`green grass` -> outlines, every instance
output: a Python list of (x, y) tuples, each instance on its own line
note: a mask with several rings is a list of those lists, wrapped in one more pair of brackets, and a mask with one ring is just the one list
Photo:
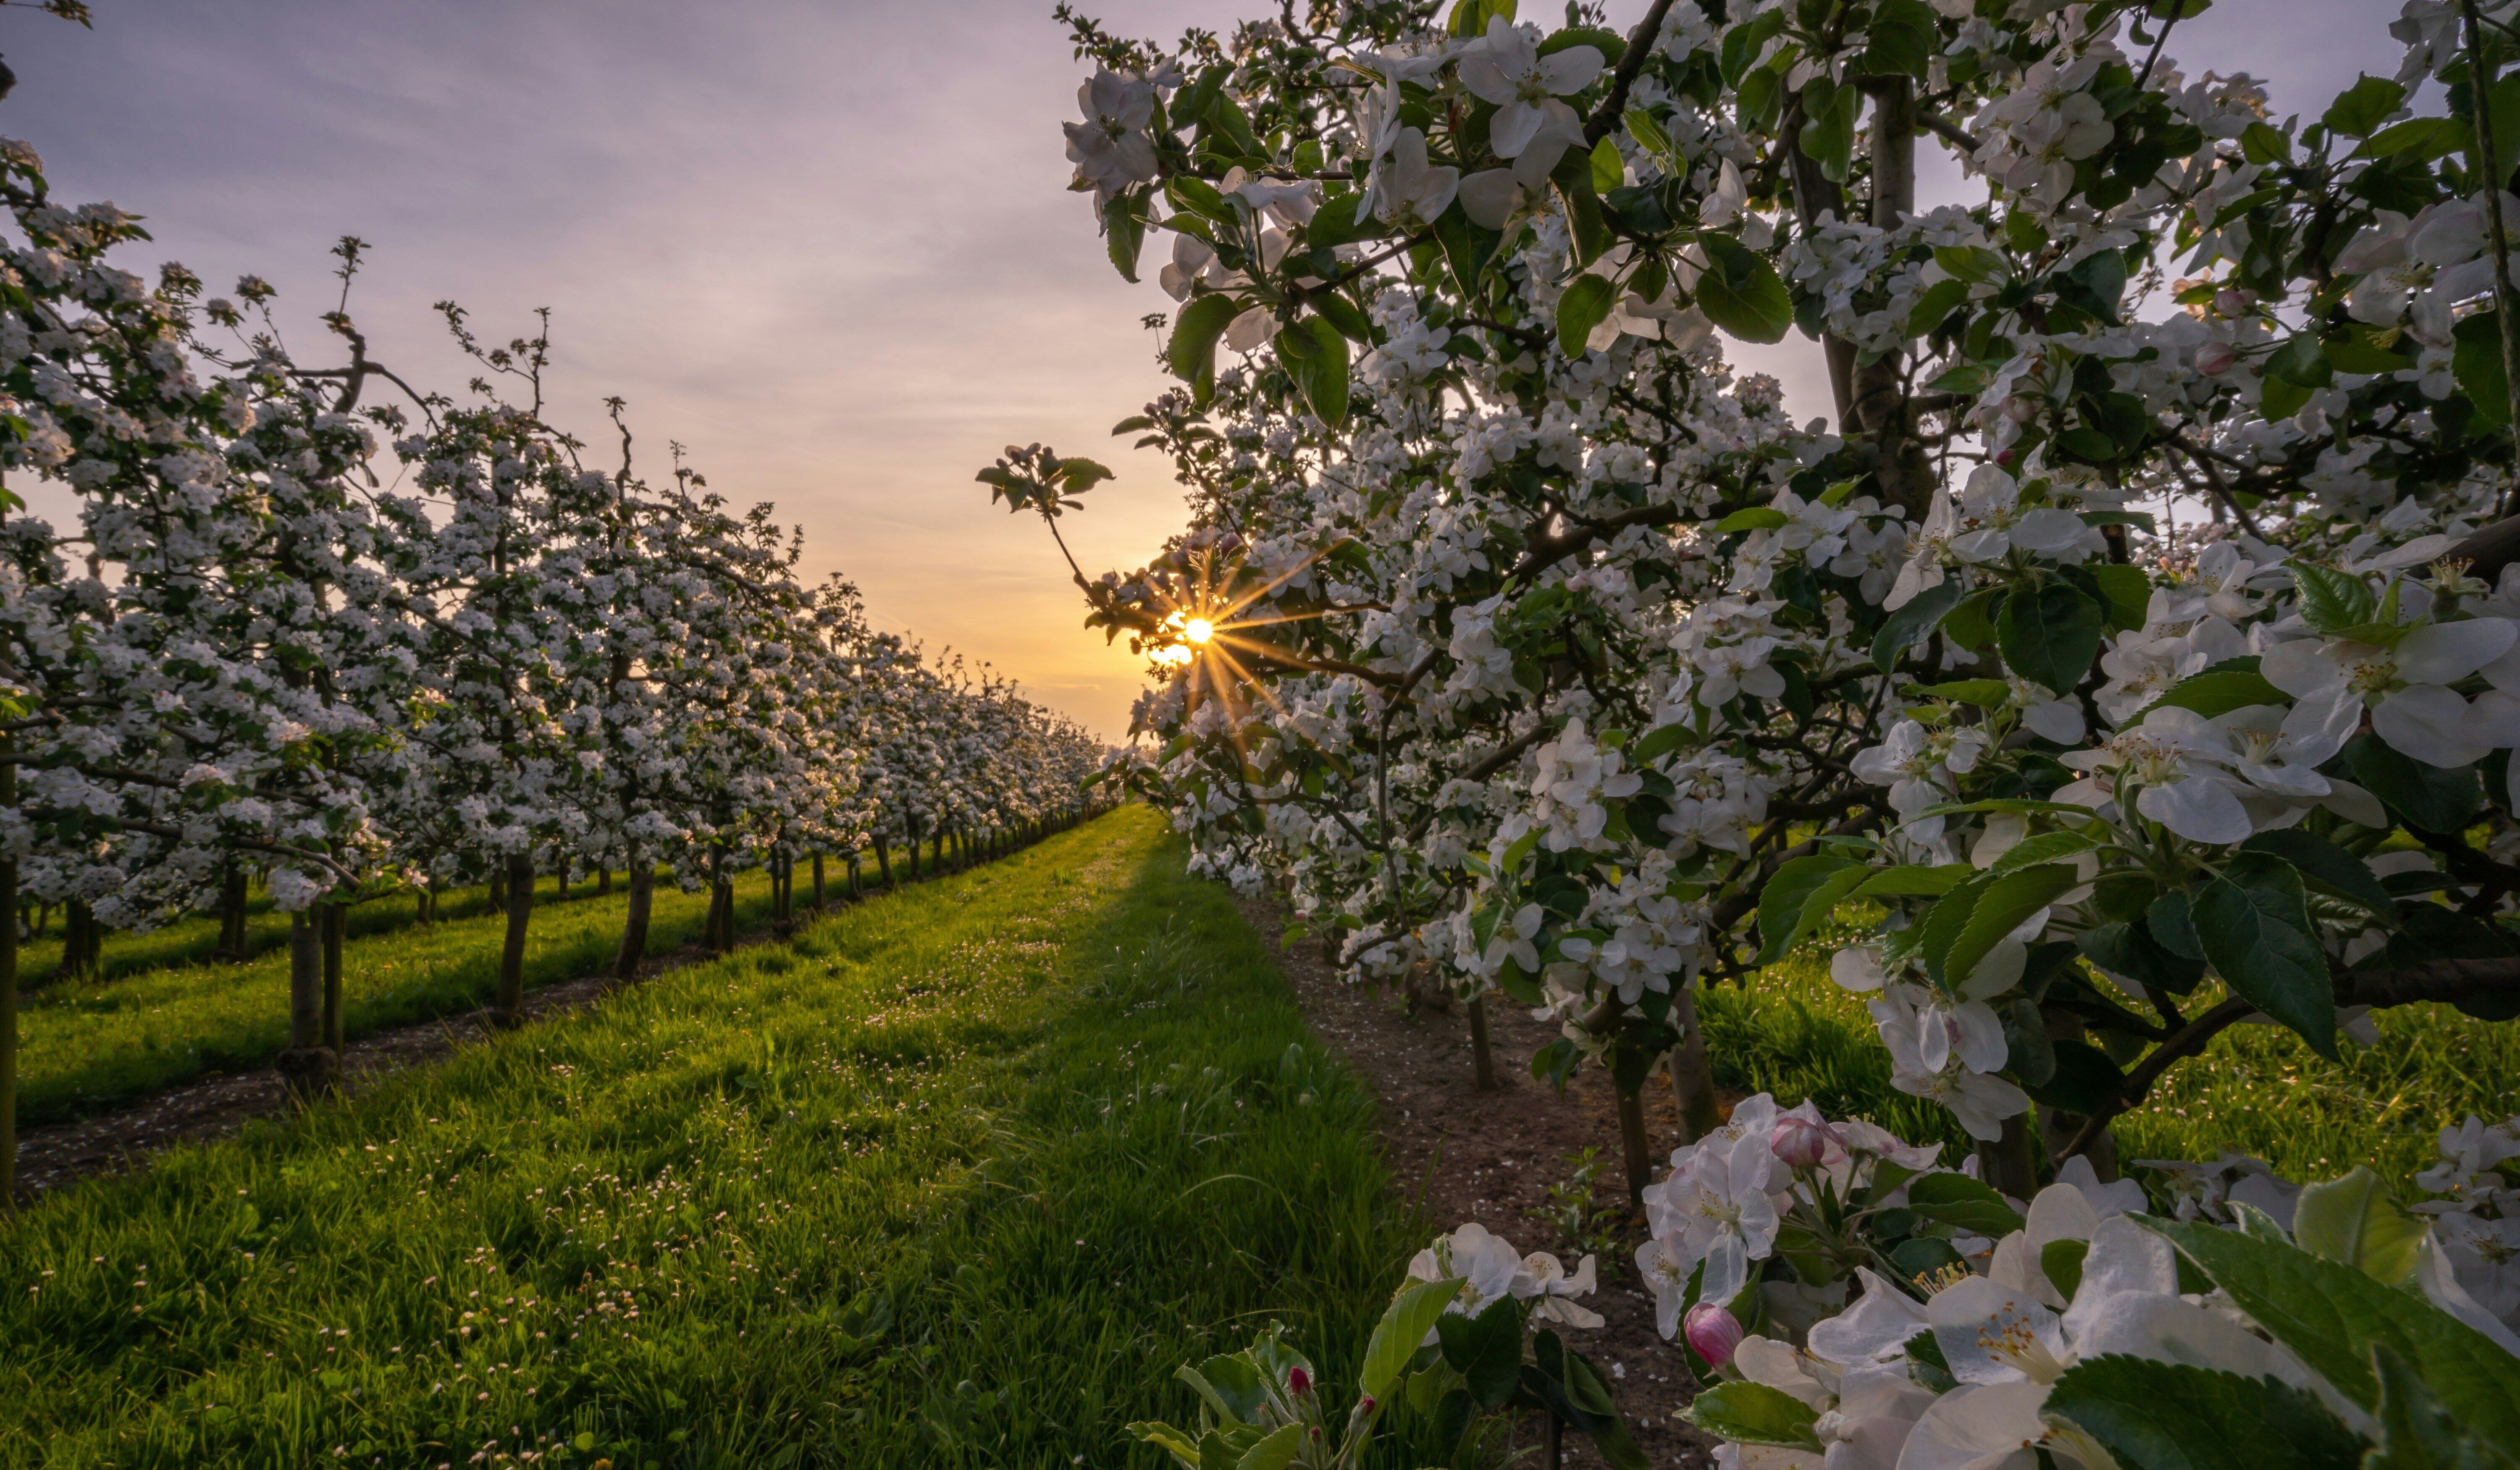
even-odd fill
[[(243, 964), (200, 964), (152, 970), (86, 986), (56, 985), (21, 998), (21, 1122), (36, 1126), (91, 1114), (210, 1074), (267, 1067), (287, 1043), (289, 955), (281, 949)], [(399, 928), (343, 945), (343, 1024), (346, 1038), (466, 1011), (492, 998), (506, 919), (486, 911), (472, 917)], [(604, 970), (616, 957), (627, 888), (606, 898), (583, 898), (535, 910), (529, 931), (525, 975), (528, 990)], [(699, 937), (708, 896), (657, 885), (652, 906), (651, 954), (659, 954)], [(737, 887), (739, 922), (767, 922), (771, 900), (766, 872), (741, 874)]]
[[(190, 915), (147, 932), (109, 932), (100, 949), (104, 980), (168, 967), (211, 962), (216, 950), (220, 926), (215, 915)], [(21, 947), (20, 985), (22, 992), (44, 988), (60, 970), (64, 917), (57, 905), (45, 933)], [(375, 900), (351, 909), (347, 923), (351, 938), (389, 932), (413, 925), (417, 920), (417, 896), (405, 895)], [(256, 895), (248, 902), (247, 951), (255, 957), (288, 944), (290, 916), (276, 910), (267, 895)], [(462, 919), (489, 913), (488, 890), (484, 884), (440, 893), (437, 910), (441, 919)], [(552, 902), (558, 898), (558, 877), (544, 877), (536, 884), (540, 902)], [(573, 890), (582, 896), (594, 893), (591, 881)]]
[(1122, 1439), (1127, 1421), (1193, 1411), (1172, 1369), (1282, 1319), (1333, 1379), (1348, 1379), (1416, 1237), (1394, 1206), (1360, 1087), (1311, 1040), (1267, 949), (1217, 886), (1190, 880), (1157, 814), (1131, 807), (987, 868), (870, 902), (809, 926), (794, 940), (689, 968), (390, 1082), (354, 1102), (166, 1156), (150, 1172), (91, 1181), (0, 1229), (0, 1465), (240, 1466), (513, 1464), (710, 1466), (1155, 1466), (1160, 1457)]
[[(2172, 1069), (2145, 1103), (2113, 1125), (2123, 1158), (2212, 1159), (2227, 1150), (2263, 1157), (2287, 1179), (2326, 1180), (2365, 1161), (2411, 1198), (2411, 1176), (2434, 1162), (2438, 1131), (2473, 1112), (2493, 1120), (2520, 1111), (2520, 1026), (2476, 1021), (2443, 1005), (2414, 1005), (2375, 1013), (2381, 1043), (2365, 1048), (2347, 1042), (2342, 1065), (2320, 1059), (2291, 1033), (2264, 1026), (2234, 1028), (2216, 1039), (2203, 1054)], [(1746, 991), (1723, 987), (1708, 994), (1701, 1008), (1720, 1086), (1747, 1092), (1767, 1090), (1788, 1104), (1812, 1096), (1828, 1116), (1864, 1116), (1914, 1141), (1942, 1140), (1953, 1145), (1944, 1158), (1956, 1163), (1969, 1141), (1946, 1112), (1889, 1088), (1889, 1063), (1861, 999), (1829, 981), (1826, 953), (1806, 953), (1762, 972)]]

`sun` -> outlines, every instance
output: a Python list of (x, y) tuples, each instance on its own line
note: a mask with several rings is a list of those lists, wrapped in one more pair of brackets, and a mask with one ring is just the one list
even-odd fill
[(1181, 633), (1187, 642), (1202, 646), (1212, 639), (1216, 631), (1213, 623), (1205, 618), (1194, 617), (1186, 621)]

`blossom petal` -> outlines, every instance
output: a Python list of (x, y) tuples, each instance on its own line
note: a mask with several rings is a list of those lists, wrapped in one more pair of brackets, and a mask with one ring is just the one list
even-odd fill
[(2438, 684), (2415, 684), (2392, 693), (2371, 711), (2372, 728), (2382, 740), (2401, 753), (2427, 764), (2446, 769), (2466, 766), (2484, 758), (2492, 747), (2476, 741), (2470, 729), (2471, 712), (2467, 701), (2453, 691)]
[(2240, 842), (2251, 835), (2255, 827), (2235, 795), (2221, 782), (2205, 777), (2191, 777), (2175, 784), (2147, 786), (2137, 796), (2137, 810), (2144, 816), (2161, 823), (2177, 835), (2201, 843), (2222, 844)]
[(2451, 623), (2430, 624), (2408, 635), (2396, 647), (2396, 661), (2401, 677), (2411, 685), (2449, 684), (2464, 677), (2510, 650), (2520, 636), (2520, 625), (2500, 618), (2479, 618)]

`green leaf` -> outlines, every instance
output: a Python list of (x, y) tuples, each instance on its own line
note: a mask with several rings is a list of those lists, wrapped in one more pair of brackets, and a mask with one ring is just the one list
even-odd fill
[(1209, 294), (1191, 301), (1177, 314), (1166, 351), (1167, 364), (1175, 376), (1198, 388), (1202, 403), (1207, 392), (1212, 391), (1216, 348), (1227, 328), (1242, 309), (1239, 299), (1231, 295)]
[(1115, 194), (1105, 204), (1102, 212), (1107, 255), (1118, 272), (1128, 283), (1138, 283), (1137, 264), (1141, 254), (1147, 227), (1148, 194), (1140, 191)]
[(2399, 820), (2423, 830), (2445, 833), (2462, 831), (2483, 799), (2481, 783), (2473, 767), (2447, 771), (2414, 761), (2372, 735), (2362, 735), (2351, 741), (2340, 754), (2355, 780), (2371, 791)]
[(1434, 230), (1457, 287), (1465, 296), (1479, 298), (1484, 273), (1503, 242), (1503, 234), (1476, 225), (1456, 203), (1435, 221)]
[(2059, 695), (2069, 694), (2090, 668), (2103, 642), (2104, 613), (2099, 603), (2068, 584), (2060, 581), (2046, 584), (2034, 593), (2015, 592), (2007, 598), (1997, 621), (1998, 646), (2007, 667), (2016, 675), (2045, 686)]
[(1665, 754), (1694, 740), (1697, 736), (1695, 731), (1687, 724), (1675, 723), (1656, 727), (1641, 737), (1628, 753), (1628, 763), (1631, 769), (1642, 769)]
[(2143, 711), (2166, 706), (2186, 709), (2210, 718), (2254, 705), (2283, 705), (2289, 696), (2255, 671), (2206, 671), (2181, 680)]
[(2105, 971), (2142, 985), (2150, 985), (2174, 994), (2186, 994), (2202, 979), (2203, 964), (2169, 952), (2140, 925), (2124, 922), (2114, 922), (2097, 926), (2078, 937), (2078, 947), (2090, 961)]
[(2010, 700), (2010, 686), (2002, 680), (1983, 679), (1955, 681), (1929, 686), (1919, 686), (1908, 691), (1913, 695), (1950, 700), (1985, 708), (1999, 708)]
[(2041, 1249), (2041, 1272), (2064, 1299), (2070, 1301), (2079, 1288), (2090, 1246), (2089, 1240), (2062, 1238), (2048, 1241)]
[(1457, 38), (1475, 39), (1484, 35), (1490, 19), (1503, 19), (1509, 23), (1515, 20), (1518, 6), (1517, 0), (1458, 0), (1446, 28), (1449, 35)]
[(2423, 1382), (2413, 1365), (2386, 1345), (2375, 1345), (2370, 1358), (2380, 1390), (2380, 1404), (2375, 1413), (2382, 1435), (2382, 1445), (2362, 1461), (2362, 1470), (2511, 1470), (2520, 1464), (2509, 1448), (2491, 1446), (2463, 1428)]
[(1793, 323), (1792, 296), (1770, 263), (1729, 237), (1709, 233), (1698, 237), (1710, 268), (1700, 277), (1695, 290), (1697, 307), (1716, 327), (1746, 341), (1764, 343), (1779, 342)]
[(1171, 1453), (1186, 1470), (1202, 1470), (1199, 1446), (1192, 1436), (1166, 1423), (1158, 1421), (1139, 1421), (1126, 1425), (1127, 1432), (1143, 1442), (1153, 1444)]
[(1818, 1455), (1823, 1448), (1815, 1432), (1818, 1410), (1776, 1388), (1745, 1380), (1723, 1382), (1699, 1394), (1685, 1411), (1686, 1417), (1700, 1430), (1730, 1442), (1800, 1449)]
[(2235, 994), (2300, 1035), (2323, 1057), (2338, 1059), (2336, 1010), (2326, 955), (2307, 912), (2300, 875), (2284, 861), (2263, 852), (2242, 852), (2205, 882), (2192, 902), (2193, 924), (2207, 960)]
[(1411, 1282), (1402, 1288), (1375, 1326), (1368, 1346), (1360, 1378), (1361, 1393), (1379, 1402), (1384, 1400), (1430, 1329), (1458, 1293), (1460, 1282), (1456, 1277), (1432, 1281)]
[(1942, 48), (1938, 19), (1933, 9), (1922, 0), (1882, 0), (1875, 8), (1867, 46), (1858, 59), (1860, 69), (1874, 75), (1908, 75), (1923, 80), (1929, 64)]
[(1484, 1410), (1500, 1407), (1511, 1397), (1522, 1359), (1522, 1320), (1518, 1305), (1509, 1297), (1502, 1297), (1476, 1315), (1447, 1313), (1435, 1320), (1444, 1360), (1461, 1375), (1475, 1403)]
[(2010, 266), (2004, 256), (1990, 248), (1972, 245), (1942, 245), (1934, 247), (1933, 256), (1935, 263), (1951, 276), (1964, 283), (1977, 284), (1998, 284), (2010, 278)]
[(2112, 631), (2141, 628), (2146, 620), (2152, 588), (2150, 578), (2141, 567), (2103, 562), (2086, 568), (2099, 586), (2106, 602), (2108, 624)]
[(1961, 600), (1941, 622), (1940, 631), (1958, 646), (1974, 651), (1983, 649), (1995, 641), (1996, 630), (1986, 614), (2000, 589), (1989, 588), (1971, 594)]
[(2299, 608), (2304, 621), (2317, 632), (2335, 633), (2371, 621), (2377, 602), (2368, 585), (2357, 574), (2297, 560), (2292, 566), (2299, 595)]
[(1255, 1419), (1270, 1396), (1257, 1364), (1247, 1353), (1214, 1356), (1192, 1368), (1187, 1365), (1177, 1370), (1176, 1377), (1195, 1390), (1219, 1418), (1235, 1422), (1248, 1422)]
[(2358, 1470), (2362, 1441), (2309, 1391), (2292, 1388), (2272, 1377), (2260, 1378), (2125, 1355), (2107, 1355), (2079, 1363), (2058, 1379), (2042, 1408), (2044, 1415), (2069, 1423), (2105, 1447), (2122, 1470)]
[(2403, 1286), (2412, 1278), (2428, 1229), (2424, 1224), (2395, 1207), (2378, 1176), (2366, 1165), (2360, 1165), (2338, 1180), (2305, 1186), (2298, 1197), (2292, 1231), (2295, 1244), (2316, 1256), (2357, 1268), (2384, 1285)]
[(2038, 833), (2015, 844), (1988, 867), (1987, 871), (1993, 874), (2005, 874), (2018, 869), (2061, 861), (2092, 850), (2099, 845), (2099, 839), (2081, 831), (2057, 830)]
[(1310, 297), (1310, 303), (1323, 319), (1330, 323), (1343, 336), (1360, 345), (1370, 347), (1374, 345), (1373, 330), (1366, 314), (1345, 297), (1332, 292), (1324, 292)]
[(1715, 530), (1718, 534), (1781, 527), (1790, 523), (1790, 518), (1782, 512), (1770, 507), (1752, 507), (1733, 512), (1716, 525)]
[(2414, 153), (2419, 160), (2429, 161), (2458, 147), (2464, 136), (2458, 120), (2448, 117), (2415, 117), (2383, 127), (2356, 151), (2356, 156), (2365, 157), (2388, 157), (2404, 153)]
[(1631, 108), (1626, 111), (1623, 120), (1630, 135), (1646, 152), (1659, 157), (1668, 158), (1672, 156), (1674, 145), (1668, 133), (1650, 113), (1639, 108)]
[(1279, 356), (1313, 413), (1327, 425), (1334, 428), (1344, 422), (1349, 408), (1349, 368), (1346, 339), (1328, 320), (1314, 316), (1285, 328), (1275, 338)]
[(2179, 1225), (2136, 1215), (2136, 1224), (2161, 1234), (2272, 1337), (2350, 1401), (2369, 1411), (2380, 1404), (2379, 1383), (2370, 1365), (2375, 1348), (2386, 1348), (2408, 1362), (2456, 1422), (2491, 1445), (2520, 1445), (2520, 1359), (2413, 1293), (2382, 1285), (2359, 1270), (2319, 1259), (2297, 1249), (2201, 1224)]
[(2394, 922), (2396, 915), (2395, 900), (2362, 860), (2312, 832), (2297, 827), (2255, 834), (2241, 845), (2241, 851), (2269, 853), (2287, 862), (2315, 886), (2364, 907), (2381, 919)]
[(1974, 869), (1966, 863), (1935, 866), (1904, 865), (1874, 872), (1848, 894), (1849, 898), (1906, 897), (1940, 897), (1974, 875)]
[(2282, 163), (2289, 159), (2290, 144), (2285, 135), (2271, 125), (2262, 121), (2249, 124), (2243, 132), (2240, 139), (2244, 156), (2249, 161), (2263, 165)]
[(1597, 194), (1606, 195), (1625, 184), (1625, 160), (1612, 139), (1604, 135), (1594, 147), (1591, 153), (1591, 168), (1593, 184)]
[(2034, 1084), (2023, 1077), (2023, 1090), (2042, 1106), (2087, 1116), (2111, 1111), (2124, 1103), (2125, 1076), (2106, 1054), (2084, 1041), (2052, 1039), (2049, 1075), (2045, 1081)]
[(2390, 113), (2398, 110), (2405, 100), (2405, 89), (2394, 80), (2360, 74), (2356, 83), (2337, 98), (2322, 114), (2321, 120), (2334, 135), (2365, 139), (2378, 131)]
[(1721, 73), (1727, 87), (1739, 88), (1769, 39), (1782, 32), (1789, 19), (1781, 6), (1764, 12), (1745, 22), (1732, 27), (1725, 33), (1720, 55)]
[(1937, 956), (1929, 946), (1926, 955), (1929, 970), (1955, 990), (1963, 986), (1990, 950), (2040, 910), (2081, 882), (2073, 866), (2062, 863), (2024, 868), (1997, 875), (1976, 893), (1965, 919), (1944, 953)]
[(1928, 288), (1912, 310), (1908, 323), (1908, 335), (1920, 338), (1930, 333), (1969, 299), (1968, 282), (1955, 279), (1938, 282)]
[(2489, 429), (2502, 429), (2510, 423), (2510, 401), (2499, 326), (2493, 312), (2476, 312), (2459, 321), (2453, 328), (2452, 379), (2472, 406), (2476, 423)]
[(1923, 591), (1888, 616), (1873, 640), (1870, 651), (1875, 666), (1888, 673), (1911, 647), (1924, 640), (1960, 601), (1962, 594), (1956, 580), (1948, 579)]
[(1618, 297), (1618, 288), (1605, 277), (1588, 274), (1579, 277), (1565, 290), (1557, 305), (1555, 323), (1561, 350), (1569, 360), (1580, 360), (1588, 350), (1587, 341), (1594, 329), (1607, 318)]
[(1908, 1207), (1935, 1222), (1994, 1238), (2023, 1227), (2023, 1220), (1991, 1185), (1958, 1173), (1927, 1174), (1911, 1181), (1908, 1192)]
[(1285, 1470), (1305, 1444), (1307, 1426), (1289, 1423), (1269, 1434), (1245, 1450), (1234, 1470)]
[(1870, 869), (1851, 860), (1822, 854), (1793, 859), (1780, 866), (1760, 892), (1757, 922), (1762, 941), (1759, 964), (1775, 963), (1800, 937), (1823, 922), (1836, 904), (1868, 877)]

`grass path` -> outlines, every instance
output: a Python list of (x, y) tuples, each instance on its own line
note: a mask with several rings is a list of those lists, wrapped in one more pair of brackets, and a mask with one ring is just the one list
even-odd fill
[(148, 1173), (94, 1180), (0, 1228), (0, 1466), (546, 1465), (1153, 1466), (1158, 1456), (1121, 1441), (1128, 1420), (1190, 1412), (1172, 1368), (1281, 1318), (1332, 1374), (1345, 1378), (1416, 1238), (1397, 1216), (1358, 1085), (1312, 1042), (1266, 948), (1217, 887), (1189, 880), (1157, 816), (1132, 807), (968, 873), (878, 899), (808, 926), (794, 941), (694, 966), (387, 1083), (355, 1102), (168, 1155)]
[[(53, 985), (21, 999), (20, 1121), (29, 1128), (88, 1116), (209, 1075), (266, 1068), (287, 1043), (289, 955), (284, 947), (242, 964), (195, 964), (150, 970), (84, 986)], [(482, 907), (475, 916), (389, 928), (343, 945), (344, 1039), (474, 1009), (492, 997), (506, 918)], [(529, 990), (601, 970), (613, 961), (627, 902), (626, 890), (535, 909), (529, 930), (525, 982)], [(649, 950), (659, 955), (698, 938), (704, 923), (707, 896), (659, 885), (654, 891)], [(749, 927), (767, 922), (771, 905), (768, 875), (756, 870), (738, 875), (738, 923)]]

